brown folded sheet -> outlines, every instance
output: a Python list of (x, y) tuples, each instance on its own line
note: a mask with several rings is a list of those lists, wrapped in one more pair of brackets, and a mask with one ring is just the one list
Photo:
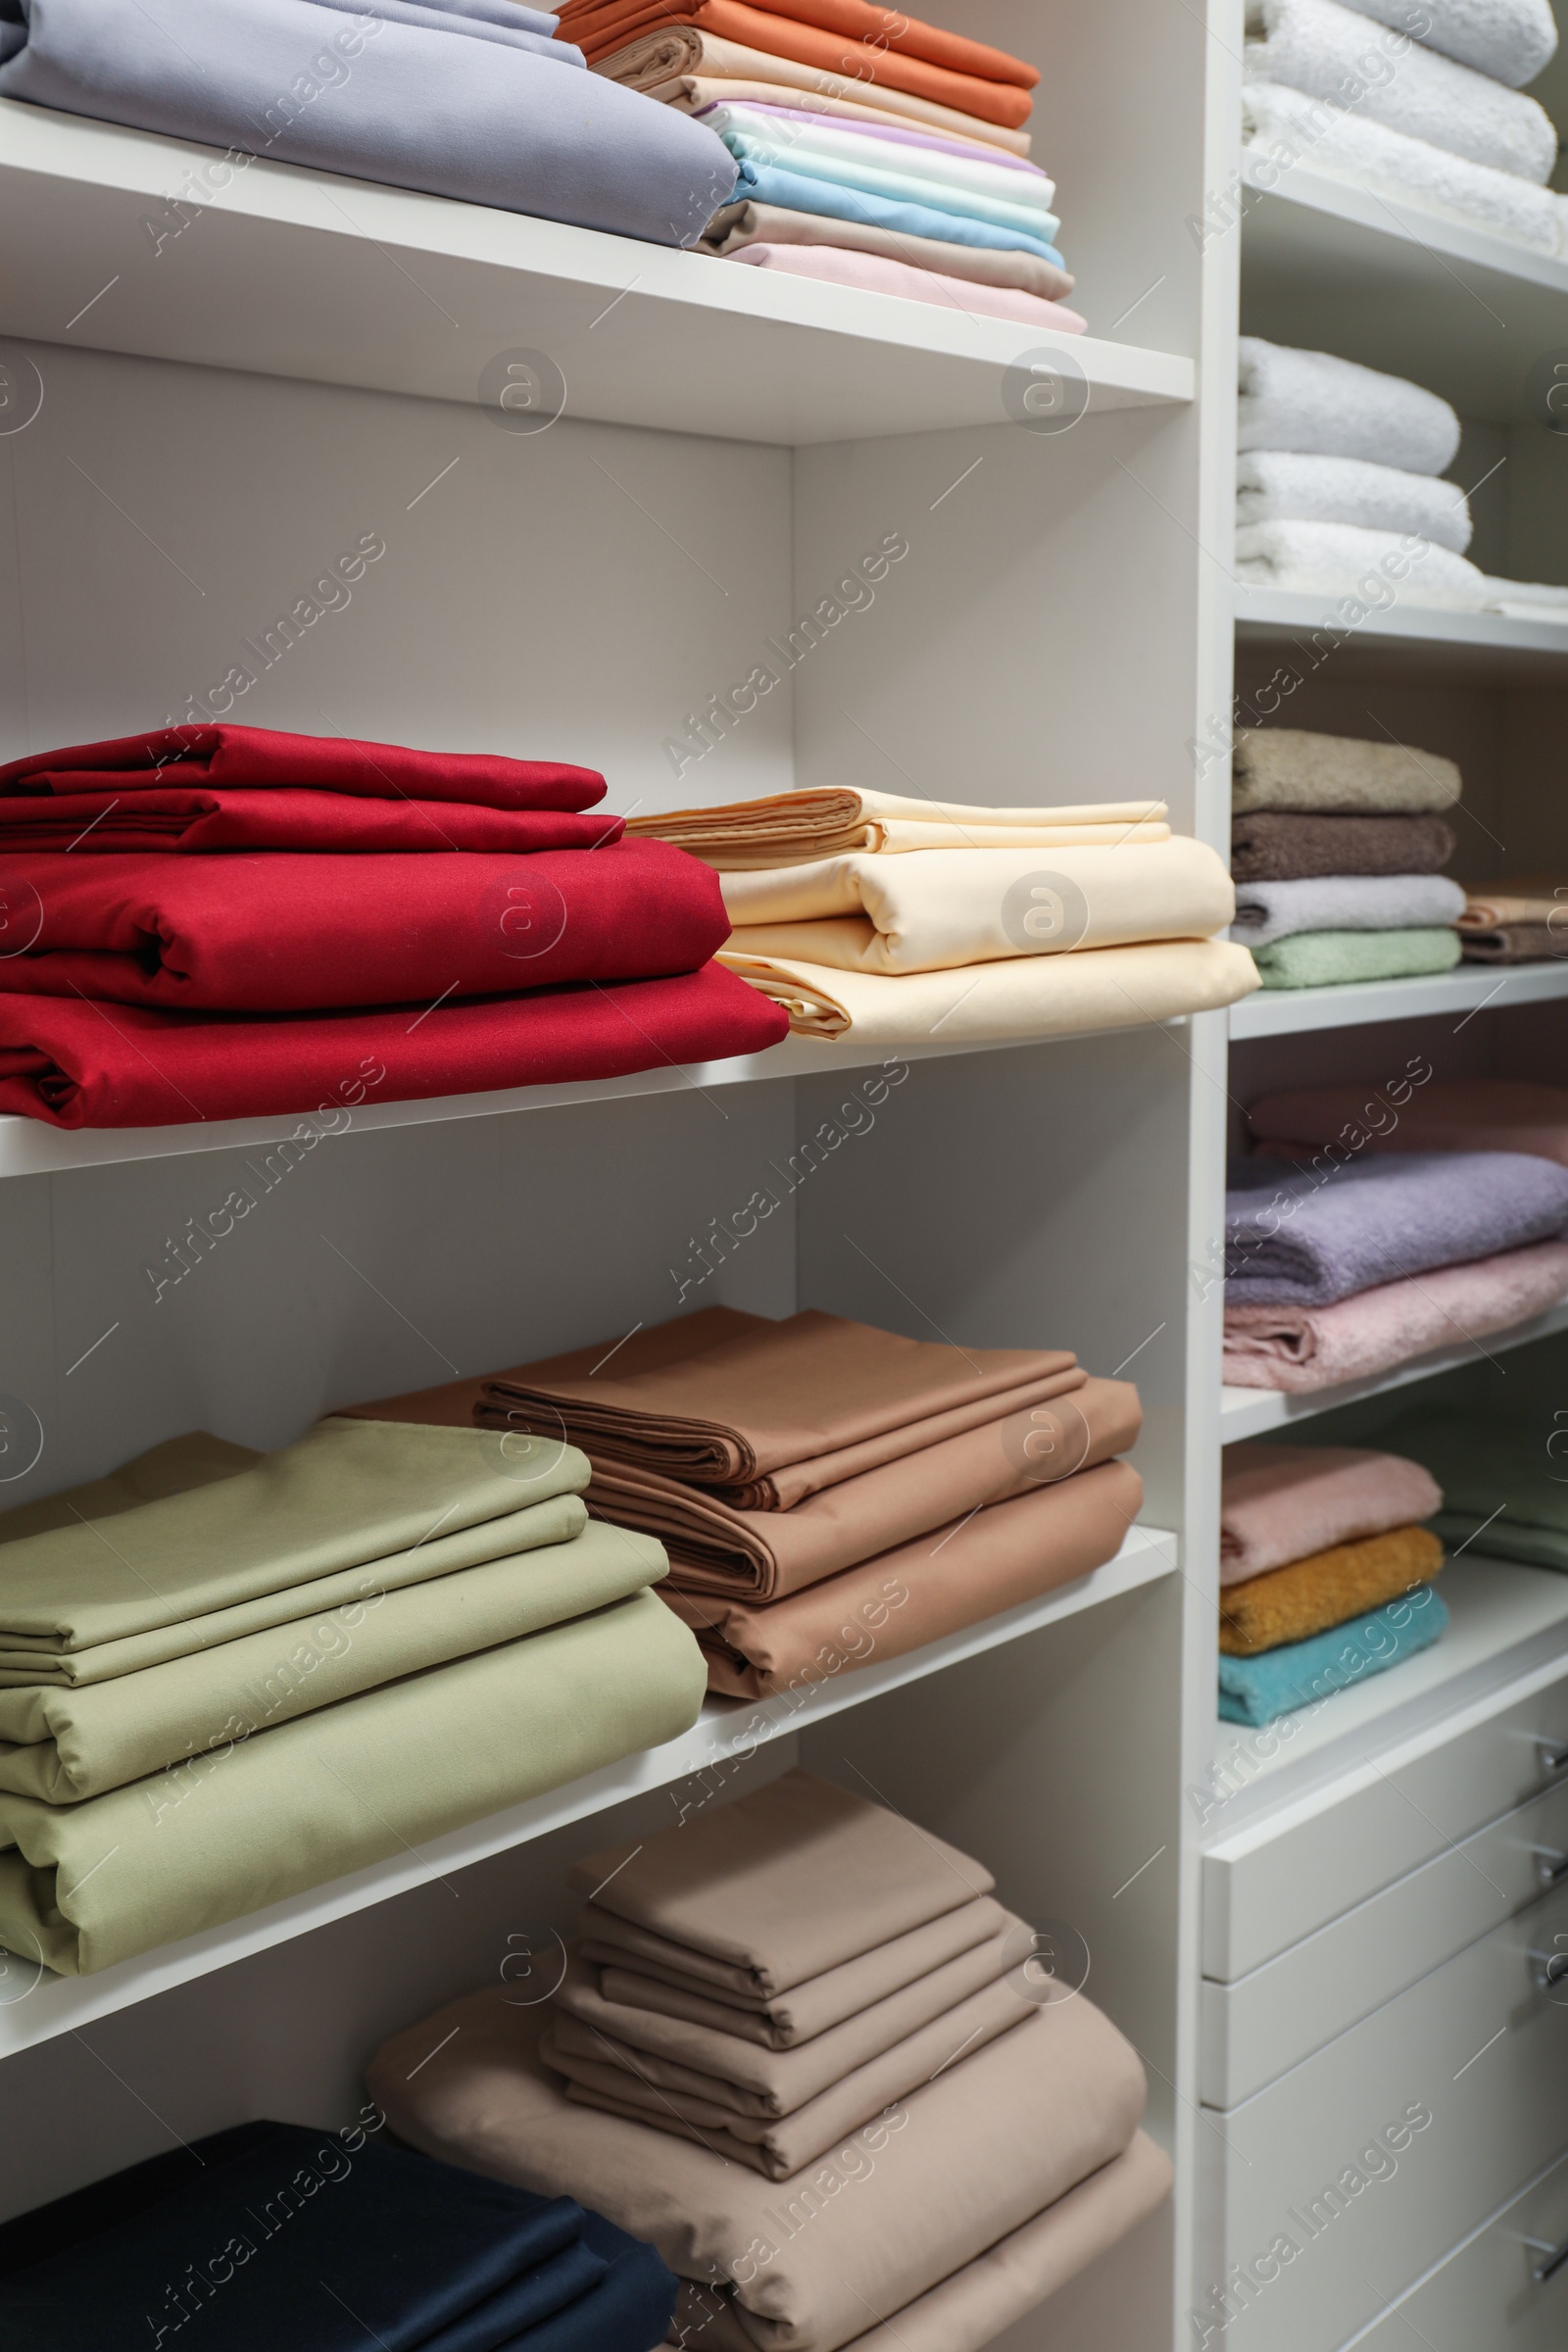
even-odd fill
[(802, 244), (863, 252), (970, 282), (1024, 291), (1047, 300), (1061, 301), (1075, 289), (1072, 273), (1040, 256), (1018, 249), (960, 246), (888, 229), (749, 201), (724, 207), (710, 220), (697, 249), (724, 257), (752, 244)]
[[(795, 2194), (800, 2226), (791, 2229), (789, 2195), (746, 2166), (571, 2101), (537, 2052), (546, 2022), (538, 2008), (514, 2006), (502, 1986), (455, 2002), (385, 2044), (368, 2067), (368, 2084), (397, 2135), (424, 2152), (550, 2196), (570, 2195), (656, 2246), (669, 2267), (685, 2278), (734, 2280), (725, 2298), (745, 2352), (835, 2352), (1009, 2237), (1124, 2151), (1136, 2132), (1146, 2094), (1142, 2065), (1126, 2041), (1084, 1995), (1036, 2007), (1016, 2030), (967, 2056), (835, 2151)], [(738, 2259), (759, 2240), (774, 2249), (770, 2260)]]
[(1456, 1151), (1527, 1152), (1568, 1164), (1568, 1087), (1531, 1081), (1482, 1078), (1391, 1086), (1387, 1098), (1375, 1087), (1337, 1086), (1284, 1089), (1264, 1096), (1248, 1110), (1249, 1125), (1259, 1142), (1307, 1148), (1298, 1154), (1304, 1160), (1312, 1148), (1338, 1143), (1352, 1151)]
[(1423, 1527), (1409, 1526), (1324, 1550), (1225, 1589), (1220, 1605), (1219, 1648), (1227, 1654), (1251, 1655), (1305, 1639), (1378, 1607), (1433, 1578), (1445, 1564), (1442, 1542)]
[[(681, 1972), (691, 1980), (771, 1997), (993, 1890), (994, 1879), (980, 1864), (866, 1797), (798, 1768), (748, 1795), (710, 1809), (656, 1836), (600, 1850), (572, 1866), (568, 1883), (587, 1899), (583, 1933), (605, 1912), (679, 1948)], [(824, 1903), (823, 1888), (854, 1889), (854, 1905)]]
[(673, 1581), (684, 1591), (763, 1602), (776, 1600), (1001, 1501), (1127, 1450), (1137, 1438), (1143, 1417), (1136, 1388), (1128, 1383), (1085, 1378), (1072, 1393), (1017, 1411), (837, 1484), (787, 1510), (735, 1510), (710, 1493), (610, 1460), (597, 1461), (587, 1498), (590, 1510), (609, 1521), (656, 1536), (668, 1550)]
[(853, 1446), (1073, 1368), (1076, 1359), (1066, 1350), (971, 1349), (906, 1338), (811, 1309), (778, 1321), (713, 1306), (667, 1323), (494, 1375), (484, 1385), (485, 1419), (582, 1445), (585, 1450), (700, 1486), (733, 1486)]
[(696, 1634), (708, 1661), (710, 1689), (726, 1695), (759, 1698), (831, 1678), (840, 1672), (896, 1657), (1072, 1581), (1114, 1556), (1142, 1506), (1142, 1481), (1128, 1463), (1111, 1460), (989, 1508), (771, 1604), (747, 1604), (659, 1586), (659, 1595)]
[(1511, 963), (1562, 957), (1568, 954), (1568, 925), (1544, 921), (1518, 921), (1501, 924), (1487, 930), (1465, 930), (1462, 935), (1462, 960), (1490, 963)]
[(598, 1965), (598, 1987), (608, 2002), (700, 2025), (779, 2051), (805, 2042), (997, 1936), (1010, 1917), (990, 1896), (983, 1896), (776, 1995), (743, 1995), (688, 1980), (662, 1956), (679, 1949), (600, 1912), (593, 1934), (577, 1944), (582, 1958)]
[(553, 2028), (540, 2046), (546, 2061), (567, 2080), (572, 2099), (684, 2137), (776, 2180), (787, 2179), (960, 2060), (1023, 2023), (1033, 2004), (1004, 1977), (956, 2006), (784, 2117), (760, 2120), (681, 2087), (662, 2087), (637, 2052), (579, 2029), (574, 2036)]
[(1235, 816), (1232, 823), (1232, 873), (1237, 881), (1288, 880), (1330, 875), (1425, 874), (1440, 871), (1454, 855), (1456, 839), (1451, 827), (1439, 815), (1304, 814), (1265, 811)]
[[(841, 2352), (981, 2352), (1155, 2212), (1169, 2195), (1174, 2174), (1167, 2155), (1141, 2130), (1122, 2154), (960, 2270), (845, 2345)], [(683, 2285), (666, 2346), (689, 2348), (700, 2341), (706, 2352), (756, 2352), (757, 2340), (710, 2288)]]
[(1443, 1493), (1426, 1468), (1403, 1457), (1368, 1449), (1245, 1442), (1227, 1446), (1223, 1454), (1220, 1548), (1221, 1584), (1234, 1587), (1278, 1569), (1429, 1518), (1443, 1507)]

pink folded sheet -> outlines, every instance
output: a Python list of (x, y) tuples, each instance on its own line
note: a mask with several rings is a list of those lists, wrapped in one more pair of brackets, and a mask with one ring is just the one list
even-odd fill
[(1227, 1446), (1223, 1457), (1219, 1577), (1223, 1586), (1238, 1583), (1343, 1544), (1372, 1537), (1430, 1518), (1444, 1504), (1440, 1487), (1424, 1466), (1396, 1455), (1364, 1449), (1245, 1442)]
[(1270, 1151), (1308, 1159), (1314, 1150), (1337, 1144), (1344, 1151), (1487, 1151), (1534, 1153), (1568, 1165), (1568, 1088), (1544, 1083), (1484, 1078), (1410, 1086), (1401, 1080), (1386, 1098), (1374, 1087), (1338, 1086), (1284, 1090), (1266, 1095), (1250, 1107), (1248, 1116), (1252, 1135)]
[(986, 315), (1073, 334), (1086, 332), (1087, 320), (1067, 307), (1016, 289), (976, 283), (868, 253), (832, 246), (760, 243), (739, 247), (722, 259), (938, 305), (972, 315)]
[(1253, 1306), (1226, 1309), (1223, 1377), (1227, 1384), (1302, 1393), (1372, 1376), (1437, 1348), (1461, 1346), (1527, 1320), (1568, 1298), (1568, 1242), (1539, 1244), (1381, 1285), (1323, 1308)]

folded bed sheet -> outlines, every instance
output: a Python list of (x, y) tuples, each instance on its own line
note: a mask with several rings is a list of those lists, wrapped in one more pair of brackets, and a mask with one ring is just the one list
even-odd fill
[(1441, 875), (1335, 875), (1285, 881), (1245, 881), (1239, 885), (1231, 936), (1253, 951), (1307, 933), (1387, 933), (1456, 926), (1466, 902), (1461, 886)]
[(1264, 811), (1388, 814), (1439, 812), (1457, 805), (1462, 791), (1460, 769), (1450, 760), (1427, 750), (1289, 728), (1238, 729), (1233, 752), (1232, 808), (1236, 815)]
[(846, 117), (936, 128), (945, 136), (966, 138), (984, 149), (1027, 158), (1031, 145), (1030, 134), (859, 75), (842, 75), (708, 32), (694, 24), (672, 24), (629, 42), (623, 49), (595, 61), (593, 70), (690, 113), (729, 98), (773, 99)]
[(1390, 930), (1322, 930), (1295, 935), (1253, 949), (1263, 988), (1282, 989), (1330, 986), (1441, 973), (1453, 968), (1462, 958), (1459, 937), (1451, 928), (1411, 927)]
[(1450, 1622), (1446, 1604), (1430, 1588), (1420, 1587), (1410, 1594), (1337, 1628), (1253, 1657), (1220, 1656), (1219, 1712), (1221, 1719), (1258, 1726), (1329, 1697), (1397, 1664), (1440, 1640)]
[[(906, 258), (895, 259), (826, 245), (754, 242), (725, 245), (724, 257), (754, 266), (851, 287), (858, 290), (937, 304), (971, 315), (998, 317), (1065, 333), (1086, 332), (1087, 320), (1061, 304), (1007, 287), (983, 284), (909, 264)], [(752, 213), (771, 208), (746, 208)]]
[(673, 811), (627, 820), (628, 834), (673, 843), (724, 873), (804, 864), (856, 852), (886, 853), (927, 849), (1112, 847), (1170, 838), (1165, 803), (1150, 800), (1047, 808), (991, 808), (904, 797), (867, 790), (816, 788), (727, 805)]
[(1031, 229), (999, 226), (968, 212), (942, 209), (928, 201), (867, 192), (839, 178), (807, 171), (804, 159), (799, 169), (742, 158), (731, 201), (760, 204), (876, 226), (896, 235), (906, 235), (986, 249), (1021, 250), (1059, 268), (1065, 268), (1061, 254), (1047, 235)]
[(1421, 386), (1330, 354), (1276, 344), (1255, 336), (1242, 336), (1239, 346), (1238, 448), (1242, 451), (1265, 450), (1342, 456), (1430, 476), (1444, 473), (1458, 453), (1460, 435), (1458, 416), (1448, 403)]
[(961, 245), (785, 209), (777, 205), (748, 202), (721, 208), (710, 223), (699, 249), (725, 258), (739, 258), (760, 246), (770, 253), (785, 252), (807, 256), (857, 255), (947, 280), (1054, 303), (1073, 291), (1074, 277), (1064, 269), (1021, 248), (998, 249)]
[(1222, 1585), (1234, 1585), (1297, 1561), (1430, 1518), (1442, 1506), (1443, 1493), (1427, 1468), (1395, 1452), (1248, 1441), (1225, 1447), (1222, 1472), (1220, 1565)]
[(792, 104), (789, 93), (775, 88), (749, 102), (733, 94), (716, 100), (701, 119), (719, 134), (750, 131), (853, 162), (874, 163), (879, 155), (888, 170), (906, 169), (962, 189), (988, 194), (1046, 213), (1051, 210), (1055, 185), (1042, 168), (1019, 157), (978, 149), (971, 138), (956, 138), (862, 108), (858, 121), (835, 120), (815, 98)]
[(1219, 1645), (1227, 1655), (1251, 1656), (1305, 1640), (1413, 1592), (1442, 1570), (1445, 1554), (1440, 1539), (1423, 1527), (1407, 1526), (1323, 1550), (1227, 1588), (1221, 1598)]
[(1442, 815), (1343, 812), (1297, 813), (1269, 808), (1247, 811), (1232, 818), (1232, 868), (1238, 883), (1290, 881), (1344, 876), (1408, 876), (1435, 873), (1453, 856), (1457, 842), (1452, 828)]
[(944, 143), (867, 129), (823, 127), (808, 115), (740, 106), (722, 106), (699, 118), (721, 138), (738, 161), (824, 180), (895, 203), (913, 203), (1054, 242), (1060, 223), (1048, 201), (1053, 182), (1030, 167), (972, 160)]
[(619, 840), (624, 820), (602, 812), (495, 808), (455, 802), (380, 801), (346, 793), (277, 787), (263, 792), (171, 785), (148, 789), (0, 797), (0, 853), (45, 851), (95, 854), (278, 851), (319, 854), (380, 852), (524, 854), (553, 850), (590, 851)]
[(1461, 556), (1469, 545), (1473, 530), (1465, 493), (1458, 484), (1352, 458), (1258, 450), (1240, 454), (1237, 472), (1237, 522), (1242, 525), (1282, 520), (1311, 520), (1417, 535)]

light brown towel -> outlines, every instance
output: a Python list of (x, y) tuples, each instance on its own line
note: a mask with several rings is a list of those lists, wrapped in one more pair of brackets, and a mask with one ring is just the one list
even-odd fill
[[(973, 283), (1024, 292), (1041, 299), (1059, 302), (1072, 293), (1076, 282), (1071, 272), (1023, 248), (970, 247), (920, 237), (867, 223), (858, 223), (749, 201), (720, 208), (709, 223), (697, 250), (725, 258), (753, 244), (803, 245), (860, 252)], [(705, 860), (731, 871), (731, 861), (713, 857)], [(902, 835), (882, 848), (906, 847)]]
[(1068, 847), (1169, 838), (1166, 804), (1153, 799), (1050, 808), (992, 808), (908, 798), (869, 790), (812, 789), (732, 804), (628, 818), (627, 833), (671, 842), (723, 872), (802, 864), (855, 852), (880, 854), (963, 846)]
[(1142, 1482), (1127, 1462), (1111, 1461), (998, 1504), (771, 1604), (749, 1604), (659, 1587), (661, 1598), (695, 1632), (708, 1661), (710, 1688), (724, 1694), (757, 1699), (904, 1654), (1083, 1576), (1114, 1556), (1142, 1506)]
[(1427, 1582), (1442, 1569), (1445, 1554), (1441, 1541), (1423, 1527), (1409, 1526), (1321, 1551), (1226, 1589), (1220, 1604), (1219, 1647), (1229, 1655), (1253, 1655), (1308, 1638), (1380, 1606)]
[(1232, 810), (1427, 812), (1448, 808), (1458, 803), (1462, 788), (1459, 768), (1439, 754), (1392, 743), (1374, 742), (1286, 728), (1239, 729), (1234, 742)]
[(1481, 1078), (1411, 1085), (1406, 1079), (1383, 1093), (1370, 1087), (1338, 1086), (1282, 1090), (1264, 1096), (1247, 1112), (1251, 1133), (1263, 1144), (1298, 1147), (1291, 1155), (1305, 1160), (1314, 1149), (1338, 1144), (1348, 1150), (1505, 1152), (1535, 1153), (1568, 1166), (1568, 1087), (1521, 1080)]
[(1568, 945), (1568, 878), (1548, 873), (1516, 877), (1475, 886), (1467, 885), (1468, 904), (1456, 926), (1462, 931), (1484, 932), (1505, 925), (1550, 922)]
[(1508, 964), (1563, 957), (1568, 952), (1568, 927), (1560, 922), (1507, 922), (1490, 930), (1462, 933), (1462, 957), (1464, 961)]
[(1426, 1468), (1401, 1456), (1365, 1449), (1248, 1441), (1226, 1446), (1222, 1458), (1220, 1567), (1222, 1585), (1233, 1585), (1344, 1544), (1432, 1517), (1443, 1505), (1443, 1493)]

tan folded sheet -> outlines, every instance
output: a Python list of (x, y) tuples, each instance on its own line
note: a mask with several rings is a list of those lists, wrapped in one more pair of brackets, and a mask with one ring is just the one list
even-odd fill
[(787, 2049), (808, 2040), (1001, 1934), (1009, 1916), (991, 1896), (982, 1896), (774, 1996), (742, 1993), (686, 1979), (679, 1966), (679, 1948), (600, 1911), (593, 1934), (578, 1942), (583, 1959), (598, 1965), (599, 1989), (611, 2003), (699, 2025), (774, 2049)]
[(813, 1309), (777, 1320), (713, 1306), (660, 1325), (494, 1375), (484, 1383), (484, 1409), (499, 1421), (531, 1419), (605, 1456), (702, 1486), (745, 1485), (786, 1467), (841, 1451), (1074, 1368), (1075, 1358), (1065, 1350), (977, 1349), (909, 1339)]
[(723, 1694), (757, 1699), (832, 1678), (841, 1672), (897, 1657), (1073, 1581), (1114, 1556), (1142, 1506), (1142, 1482), (1128, 1464), (1115, 1460), (1021, 1495), (771, 1604), (750, 1605), (660, 1586), (660, 1596), (696, 1634), (708, 1661), (710, 1688)]
[(627, 833), (673, 842), (722, 872), (804, 863), (854, 852), (881, 853), (966, 846), (1092, 846), (1169, 837), (1166, 805), (1152, 800), (1045, 808), (990, 808), (910, 798), (866, 790), (813, 789), (732, 804), (629, 818)]
[(1129, 1449), (1141, 1428), (1141, 1407), (1134, 1384), (1086, 1378), (1071, 1394), (1024, 1409), (829, 1488), (787, 1511), (737, 1511), (710, 1493), (610, 1459), (597, 1462), (588, 1506), (608, 1521), (657, 1537), (669, 1552), (673, 1582), (685, 1591), (760, 1601), (773, 1601), (858, 1563), (871, 1561), (983, 1507)]
[(682, 2136), (776, 2180), (788, 2178), (934, 2079), (947, 2068), (1020, 2025), (1033, 2006), (1015, 1984), (1002, 1977), (789, 2113), (776, 2119), (759, 2118), (682, 2086), (665, 2086), (641, 2054), (584, 2028), (556, 2027), (540, 2046), (547, 2062), (566, 2079), (572, 2100)]
[(1260, 810), (1305, 811), (1426, 812), (1450, 808), (1461, 799), (1461, 772), (1454, 762), (1441, 755), (1396, 744), (1272, 727), (1238, 730), (1234, 746), (1232, 803), (1234, 812)]
[(802, 64), (688, 26), (672, 26), (643, 36), (596, 63), (591, 71), (659, 96), (671, 78), (700, 75), (757, 82), (774, 91), (776, 103), (795, 104), (795, 92), (854, 102), (857, 111), (875, 117), (891, 115), (955, 132), (1023, 157), (1030, 153), (1031, 136), (911, 93)]
[[(1061, 301), (1076, 289), (1073, 273), (1025, 249), (965, 246), (750, 201), (724, 207), (711, 218), (696, 250), (723, 258), (753, 244), (805, 245), (862, 252), (972, 283), (1026, 292), (1044, 300)], [(903, 827), (889, 828), (900, 837), (881, 845), (890, 848), (911, 846), (903, 839)]]
[[(757, 103), (811, 114), (830, 123), (837, 119), (887, 126), (891, 110), (886, 106), (783, 83), (755, 74), (684, 74), (654, 83), (616, 74), (656, 101), (694, 114), (713, 105)], [(1030, 143), (1029, 133), (1010, 133), (932, 101), (913, 100), (921, 110), (918, 116), (907, 113), (907, 99), (899, 108), (906, 122), (924, 122), (943, 137), (974, 148), (979, 156), (1002, 149), (1025, 157)], [(763, 60), (761, 52), (744, 52), (741, 44), (723, 44), (738, 54), (749, 54), (766, 64), (787, 66), (791, 61)]]
[(851, 1036), (856, 1044), (900, 1047), (935, 1042), (959, 1045), (1097, 1032), (1130, 1027), (1231, 1004), (1260, 986), (1257, 970), (1246, 949), (1220, 940), (1171, 942), (1085, 951), (1062, 956), (1016, 958), (947, 972), (888, 976), (843, 971), (792, 957), (749, 955), (738, 933), (716, 958), (788, 1010), (792, 1031), (828, 1040)]
[[(1037, 2007), (1016, 2031), (950, 2067), (885, 2121), (866, 2127), (795, 2190), (808, 2200), (792, 2234), (786, 2195), (757, 2173), (681, 2140), (573, 2103), (537, 2054), (545, 2020), (538, 2009), (513, 2006), (500, 1986), (456, 2002), (386, 2043), (369, 2065), (367, 2082), (397, 2134), (424, 2152), (551, 2196), (568, 2193), (658, 2247), (668, 2266), (688, 2279), (735, 2278), (729, 2309), (749, 2352), (833, 2352), (866, 2332), (867, 2316), (894, 2314), (1009, 2236), (1125, 2150), (1137, 2127), (1145, 2097), (1144, 2072), (1132, 2048), (1084, 1996)], [(760, 2240), (774, 2250), (767, 2261), (737, 2259)]]
[(756, 956), (789, 957), (864, 973), (906, 974), (1144, 941), (1204, 938), (1235, 920), (1235, 887), (1214, 850), (1188, 837), (1153, 843), (1054, 851), (1045, 861), (1035, 849), (980, 847), (927, 850), (893, 858), (858, 853), (796, 866), (726, 875), (722, 887), (726, 909), (737, 929), (730, 944)]
[[(1128, 2234), (1168, 2198), (1174, 2176), (1168, 2157), (1140, 2130), (1122, 2154), (956, 2273), (845, 2345), (841, 2352), (980, 2352)], [(710, 2352), (755, 2352), (756, 2339), (710, 2288), (683, 2285), (666, 2346), (688, 2348), (699, 2342)]]

